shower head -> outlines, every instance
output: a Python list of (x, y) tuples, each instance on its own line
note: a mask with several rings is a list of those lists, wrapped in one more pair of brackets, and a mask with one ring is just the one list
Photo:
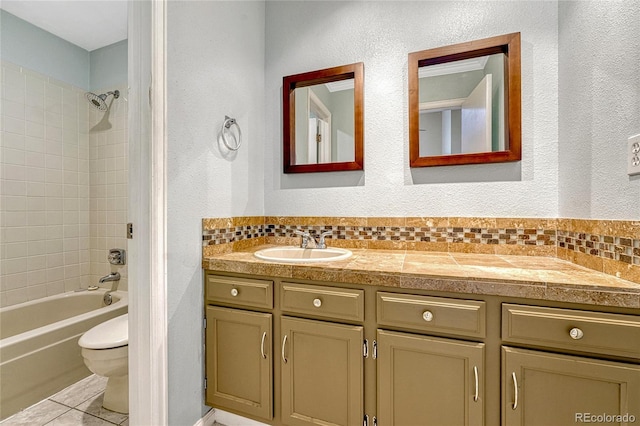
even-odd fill
[(115, 99), (119, 98), (119, 90), (116, 90), (113, 92), (110, 91), (105, 94), (97, 95), (90, 92), (85, 92), (85, 96), (90, 103), (97, 109), (101, 111), (105, 111), (107, 109), (107, 105), (105, 101), (109, 95), (113, 95)]

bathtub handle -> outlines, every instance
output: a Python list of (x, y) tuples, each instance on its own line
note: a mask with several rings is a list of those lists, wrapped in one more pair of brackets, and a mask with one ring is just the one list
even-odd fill
[(264, 349), (264, 344), (266, 336), (267, 333), (265, 332), (264, 331), (261, 340), (261, 354), (263, 359), (266, 359), (267, 357), (267, 356)]

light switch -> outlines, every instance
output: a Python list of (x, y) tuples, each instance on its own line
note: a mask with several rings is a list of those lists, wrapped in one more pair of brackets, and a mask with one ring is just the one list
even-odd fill
[(628, 139), (627, 156), (627, 172), (629, 176), (640, 175), (640, 134), (633, 136)]

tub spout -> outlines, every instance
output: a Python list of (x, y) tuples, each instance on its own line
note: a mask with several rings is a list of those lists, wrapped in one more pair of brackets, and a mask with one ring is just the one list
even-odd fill
[(119, 272), (115, 272), (100, 278), (99, 283), (101, 284), (105, 282), (113, 282), (112, 286), (111, 291), (116, 291), (117, 289), (118, 283), (121, 277), (120, 276)]

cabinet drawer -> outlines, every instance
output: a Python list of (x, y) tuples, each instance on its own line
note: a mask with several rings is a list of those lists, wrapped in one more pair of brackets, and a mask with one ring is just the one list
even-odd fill
[(206, 301), (212, 303), (224, 303), (263, 308), (273, 309), (273, 281), (231, 277), (212, 275), (206, 275)]
[(301, 284), (291, 283), (283, 283), (281, 294), (281, 306), (283, 311), (295, 313), (306, 314), (331, 319), (339, 319), (357, 321), (364, 321), (364, 292), (363, 290)]
[(502, 304), (502, 339), (506, 342), (527, 344), (545, 347), (636, 358), (640, 358), (640, 316), (604, 313), (565, 309), (528, 306), (509, 304)]
[(380, 326), (389, 326), (429, 332), (433, 332), (480, 338), (484, 338), (486, 334), (485, 317), (485, 301), (474, 301), (435, 297), (378, 292), (377, 297), (377, 321)]

